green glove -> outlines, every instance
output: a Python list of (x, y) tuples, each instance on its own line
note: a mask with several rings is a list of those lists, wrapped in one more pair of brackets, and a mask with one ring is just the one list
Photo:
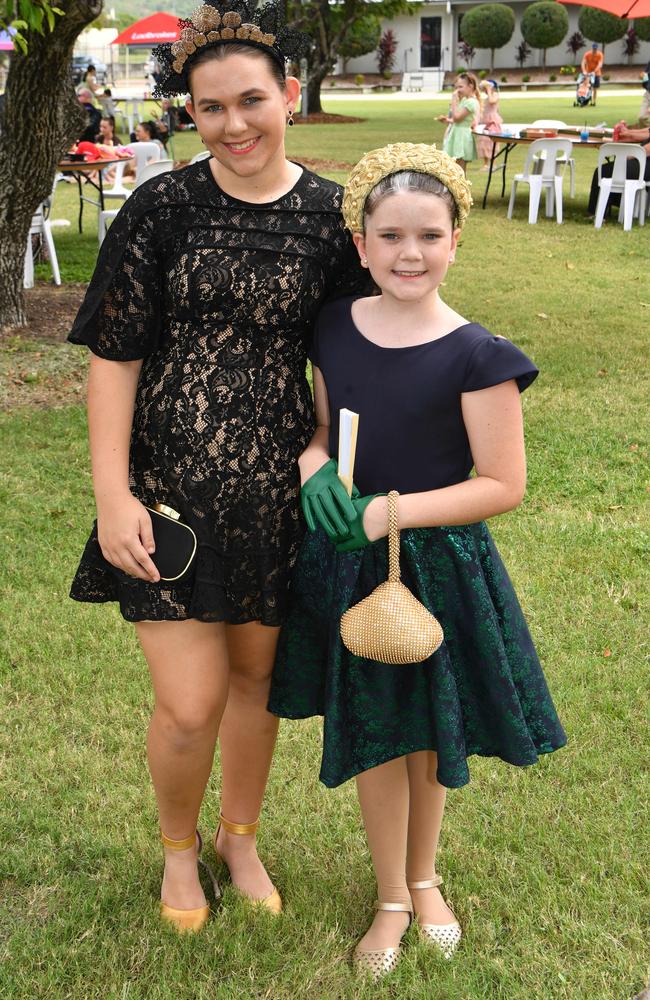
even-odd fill
[(347, 538), (341, 537), (335, 540), (336, 551), (341, 553), (355, 551), (366, 547), (370, 542), (365, 532), (363, 525), (363, 519), (366, 508), (377, 496), (385, 496), (388, 494), (382, 493), (361, 497), (352, 497), (352, 503), (356, 513), (356, 518), (349, 527), (349, 533)]
[(352, 501), (337, 474), (337, 461), (330, 459), (302, 485), (300, 496), (302, 508), (309, 531), (316, 531), (316, 523), (320, 524), (332, 541), (348, 537), (350, 524), (354, 521), (357, 515)]

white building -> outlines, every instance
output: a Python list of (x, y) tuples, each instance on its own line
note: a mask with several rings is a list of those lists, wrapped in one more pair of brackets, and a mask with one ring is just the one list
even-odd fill
[[(424, 72), (433, 87), (443, 74), (465, 64), (457, 52), (459, 40), (459, 24), (464, 13), (485, 0), (412, 0), (413, 13), (401, 15), (389, 21), (382, 22), (382, 31), (391, 28), (399, 41), (394, 68), (395, 72)], [(495, 70), (516, 66), (516, 50), (522, 39), (519, 23), (528, 2), (509, 2), (515, 13), (516, 26), (509, 44), (495, 51)], [(579, 6), (566, 6), (569, 19), (569, 29), (566, 37), (560, 45), (547, 51), (546, 64), (551, 67), (572, 64), (574, 60), (566, 48), (567, 38), (578, 29)], [(377, 58), (374, 52), (347, 62), (348, 73), (377, 73)], [(606, 46), (605, 61), (616, 64), (624, 63), (621, 39)], [(472, 70), (489, 69), (490, 51), (483, 49), (477, 51), (472, 63)], [(641, 67), (650, 59), (650, 43), (643, 43), (633, 61)], [(525, 65), (529, 67), (541, 66), (541, 54), (534, 50)]]

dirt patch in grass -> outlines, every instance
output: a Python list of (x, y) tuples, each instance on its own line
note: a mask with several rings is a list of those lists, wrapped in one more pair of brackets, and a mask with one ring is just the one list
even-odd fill
[(353, 168), (353, 163), (326, 159), (315, 159), (300, 157), (299, 162), (310, 170), (316, 173), (330, 171), (341, 171), (348, 172)]
[(66, 339), (86, 289), (84, 284), (68, 284), (58, 287), (43, 284), (25, 292), (28, 326), (8, 328), (0, 332), (0, 410), (11, 410), (24, 406), (37, 407), (58, 407), (82, 402), (85, 396), (87, 364), (87, 352), (81, 348), (67, 343)]
[(306, 118), (299, 113), (294, 117), (294, 125), (305, 124), (351, 124), (365, 121), (366, 119), (358, 117), (320, 112), (308, 114)]

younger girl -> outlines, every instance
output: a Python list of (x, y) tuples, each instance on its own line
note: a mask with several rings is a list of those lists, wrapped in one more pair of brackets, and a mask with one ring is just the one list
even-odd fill
[(443, 146), (445, 152), (458, 162), (459, 166), (465, 171), (467, 162), (476, 158), (476, 150), (475, 141), (471, 129), (480, 120), (481, 98), (477, 77), (470, 73), (460, 73), (455, 81), (449, 116), (442, 117), (450, 126), (445, 135)]
[[(498, 83), (491, 79), (486, 79), (480, 83), (480, 88), (484, 95), (481, 113), (480, 122), (484, 127), (484, 132), (500, 132), (503, 125), (503, 120), (499, 112), (499, 104)], [(489, 138), (477, 137), (476, 142), (477, 153), (483, 160), (482, 170), (488, 170), (492, 155), (493, 143)]]
[[(317, 430), (299, 461), (308, 523), (315, 528), (304, 540), (291, 588), (289, 616), (280, 638), (269, 708), (284, 718), (324, 715), (323, 783), (333, 788), (354, 775), (379, 890), (375, 920), (355, 951), (355, 962), (379, 976), (395, 968), (403, 935), (415, 914), (421, 934), (450, 958), (462, 931), (440, 892), (435, 863), (447, 787), (461, 787), (470, 779), (466, 759), (471, 754), (496, 756), (521, 767), (564, 745), (565, 739), (516, 596), (483, 519), (518, 506), (526, 484), (520, 394), (538, 375), (534, 364), (513, 344), (459, 315), (442, 301), (438, 291), (453, 260), (472, 199), (461, 168), (433, 146), (398, 143), (366, 154), (351, 174), (342, 209), (360, 256), (382, 293), (378, 296), (339, 299), (321, 311), (312, 351)], [(402, 579), (443, 624), (445, 642), (423, 663), (395, 667), (351, 655), (341, 642), (340, 616), (387, 579), (387, 497), (389, 490), (398, 490)], [(338, 414), (342, 406), (360, 413), (353, 498), (356, 517), (347, 527), (336, 469)]]

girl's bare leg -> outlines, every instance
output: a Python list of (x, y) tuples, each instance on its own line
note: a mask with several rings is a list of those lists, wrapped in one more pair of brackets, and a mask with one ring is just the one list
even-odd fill
[[(190, 836), (195, 829), (202, 800), (211, 769), (217, 735), (228, 692), (228, 657), (224, 624), (189, 621), (142, 622), (136, 625), (137, 634), (149, 666), (155, 694), (155, 706), (148, 733), (148, 751), (149, 765), (158, 803), (161, 830), (170, 838), (179, 840)], [(198, 878), (195, 847), (184, 851), (165, 850), (165, 868), (161, 897), (167, 905), (180, 909), (192, 909), (205, 905), (205, 897)]]
[[(219, 735), (222, 766), (222, 787), (221, 812), (228, 821), (245, 824), (255, 822), (260, 814), (279, 725), (279, 719), (266, 710), (279, 629), (253, 622), (225, 628), (230, 664), (230, 687)], [(233, 882), (241, 892), (255, 899), (267, 898), (273, 890), (273, 884), (257, 854), (256, 834), (240, 835), (227, 833), (223, 828), (219, 832), (217, 848), (230, 869)]]
[[(409, 788), (408, 844), (406, 862), (407, 882), (422, 881), (432, 878), (436, 871), (435, 864), (446, 798), (446, 788), (436, 781), (437, 755), (429, 750), (409, 754), (406, 758)], [(420, 922), (426, 924), (444, 924), (453, 922), (455, 917), (444, 901), (440, 888), (410, 890), (415, 912)]]
[(459, 157), (456, 161), (466, 175), (466, 168), (467, 164), (465, 160), (460, 158)]
[[(377, 882), (378, 899), (383, 902), (396, 902), (410, 904), (410, 896), (406, 884), (406, 859), (409, 807), (409, 785), (406, 758), (401, 757), (357, 775), (356, 782), (362, 815)], [(410, 922), (406, 912), (378, 911), (371, 926), (358, 945), (361, 949), (367, 951), (396, 947)]]

